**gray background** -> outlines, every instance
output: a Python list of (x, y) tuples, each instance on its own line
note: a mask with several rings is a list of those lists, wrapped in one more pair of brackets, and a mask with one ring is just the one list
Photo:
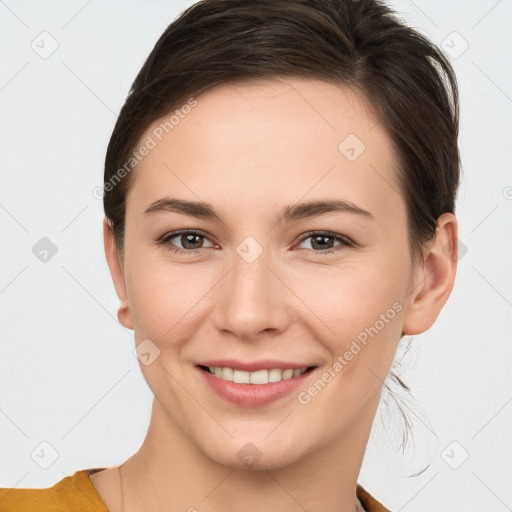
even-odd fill
[[(146, 434), (152, 397), (133, 354), (133, 334), (117, 323), (117, 300), (104, 257), (101, 232), (102, 204), (92, 193), (102, 182), (103, 160), (116, 115), (139, 68), (168, 23), (192, 1), (0, 1), (1, 64), (0, 69), (0, 176), (0, 223), (1, 228), (0, 303), (1, 347), (0, 366), (0, 487), (47, 487), (82, 468), (117, 465), (138, 450)], [(512, 77), (510, 51), (512, 47), (512, 0), (449, 1), (405, 0), (390, 3), (410, 23), (449, 53), (459, 80), (461, 99), (460, 145), (463, 176), (456, 209), (460, 224), (461, 255), (454, 291), (434, 327), (420, 336), (415, 336), (398, 370), (414, 392), (407, 414), (413, 423), (414, 441), (403, 455), (396, 452), (403, 432), (396, 407), (383, 407), (377, 416), (359, 481), (392, 511), (499, 512), (512, 509), (512, 448), (511, 433), (512, 407), (510, 322), (512, 315), (510, 214), (512, 209)], [(418, 477), (407, 477), (426, 468)]]

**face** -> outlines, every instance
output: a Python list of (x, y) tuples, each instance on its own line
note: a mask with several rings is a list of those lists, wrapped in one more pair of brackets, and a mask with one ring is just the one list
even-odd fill
[[(136, 344), (144, 343), (147, 363), (139, 365), (165, 416), (160, 420), (208, 458), (231, 467), (244, 467), (244, 455), (252, 456), (254, 467), (277, 468), (316, 452), (335, 448), (373, 415), (400, 338), (408, 321), (412, 332), (418, 288), (425, 270), (412, 264), (408, 243), (406, 206), (395, 175), (393, 150), (388, 136), (356, 92), (319, 81), (294, 79), (219, 86), (196, 98), (197, 104), (164, 131), (162, 125), (170, 116), (151, 125), (141, 140), (155, 142), (135, 171), (127, 198), (123, 275), (115, 279), (116, 289), (126, 307), (121, 321), (135, 332)], [(424, 322), (432, 322), (437, 313), (432, 306)], [(303, 373), (277, 372), (281, 370), (309, 369)], [(206, 371), (208, 366), (220, 368), (215, 376)]]

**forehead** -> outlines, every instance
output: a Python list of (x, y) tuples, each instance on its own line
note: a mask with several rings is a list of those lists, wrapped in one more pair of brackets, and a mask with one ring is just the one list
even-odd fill
[(373, 114), (367, 102), (353, 90), (322, 81), (298, 78), (294, 79), (225, 84), (213, 88), (197, 97), (194, 108), (175, 108), (174, 112), (153, 123), (142, 138), (143, 143), (151, 139), (153, 147), (138, 165), (127, 202), (138, 203), (138, 210), (166, 194), (218, 204), (224, 199), (233, 204), (238, 199), (241, 204), (295, 203), (301, 199), (313, 199), (337, 196), (352, 201), (369, 210), (386, 209), (390, 201), (396, 202), (399, 188), (393, 167), (394, 157), (390, 139)]

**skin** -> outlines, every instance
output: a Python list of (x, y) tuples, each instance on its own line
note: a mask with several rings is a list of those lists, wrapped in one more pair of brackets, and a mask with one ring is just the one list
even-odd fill
[[(424, 263), (412, 261), (407, 238), (407, 212), (393, 167), (394, 155), (389, 137), (360, 96), (350, 90), (320, 81), (296, 78), (219, 86), (197, 97), (198, 105), (138, 164), (127, 199), (124, 261), (119, 261), (109, 224), (104, 222), (105, 253), (120, 304), (118, 318), (125, 327), (134, 330), (136, 345), (149, 338), (161, 352), (151, 364), (140, 368), (155, 397), (148, 432), (140, 450), (123, 464), (124, 512), (149, 510), (250, 511), (357, 511), (356, 484), (382, 388), (402, 334), (417, 335), (431, 327), (452, 291), (457, 263), (457, 222), (453, 213), (440, 216), (436, 236), (424, 248)], [(306, 390), (343, 355), (360, 332), (374, 323), (396, 302), (402, 308), (307, 405), (299, 403), (296, 392), (257, 409), (237, 406), (220, 399), (204, 382), (194, 364), (207, 359), (230, 357), (242, 360), (280, 359), (319, 366), (299, 390)], [(373, 217), (347, 212), (331, 212), (289, 222), (276, 223), (276, 216), (284, 206), (317, 199), (342, 199), (370, 212)], [(224, 221), (202, 219), (171, 212), (143, 213), (152, 203), (166, 197), (211, 203)], [(118, 467), (109, 468), (90, 478), (111, 511), (121, 510)], [(180, 229), (199, 229), (207, 234), (187, 244), (186, 237), (173, 237), (174, 246), (185, 250), (202, 246), (197, 253), (174, 254), (171, 242), (157, 244), (164, 235)], [(356, 242), (350, 246), (328, 237), (333, 252), (323, 255), (310, 231), (330, 231)], [(349, 161), (337, 147), (352, 132), (367, 147), (355, 161)], [(237, 253), (237, 247), (250, 235), (264, 251), (250, 264)], [(262, 455), (249, 470), (236, 454), (250, 441)], [(143, 138), (158, 125), (156, 121)]]

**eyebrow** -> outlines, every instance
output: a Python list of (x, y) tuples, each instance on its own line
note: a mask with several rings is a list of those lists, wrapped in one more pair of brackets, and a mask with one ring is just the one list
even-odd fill
[[(316, 200), (285, 206), (277, 217), (277, 223), (281, 223), (282, 221), (291, 222), (324, 214), (334, 212), (343, 212), (355, 214), (374, 219), (374, 216), (369, 212), (348, 201), (337, 199), (329, 200)], [(164, 212), (172, 212), (203, 219), (214, 220), (224, 223), (222, 218), (211, 204), (203, 202), (197, 202), (165, 197), (154, 202), (144, 211), (144, 214), (148, 214)]]

